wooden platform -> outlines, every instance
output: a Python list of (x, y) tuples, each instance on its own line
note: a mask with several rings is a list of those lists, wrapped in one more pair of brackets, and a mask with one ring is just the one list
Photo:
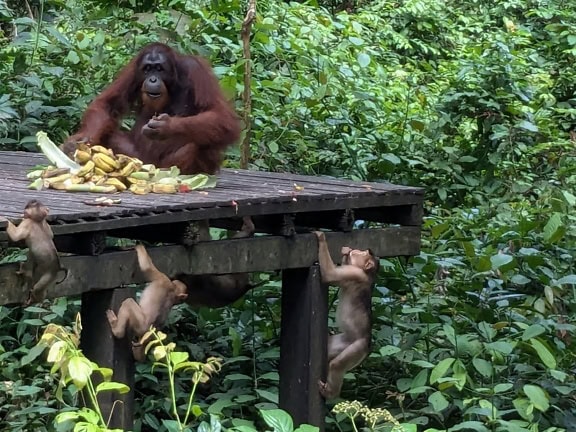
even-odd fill
[[(339, 262), (339, 249), (345, 245), (361, 248), (370, 248), (381, 257), (417, 255), (420, 249), (420, 227), (422, 220), (423, 189), (383, 183), (356, 182), (339, 179), (288, 174), (225, 169), (219, 174), (216, 188), (170, 195), (149, 194), (143, 196), (125, 192), (113, 195), (123, 201), (111, 207), (92, 207), (82, 202), (102, 195), (50, 190), (35, 191), (27, 188), (26, 173), (38, 164), (48, 164), (42, 154), (15, 152), (0, 152), (0, 214), (18, 222), (26, 202), (35, 198), (51, 208), (50, 221), (58, 250), (62, 253), (62, 265), (70, 270), (67, 279), (48, 293), (49, 297), (82, 294), (83, 333), (82, 338), (83, 349), (88, 357), (104, 366), (114, 366), (114, 379), (133, 386), (133, 369), (128, 343), (112, 337), (105, 315), (106, 308), (116, 309), (123, 298), (132, 294), (117, 288), (128, 284), (142, 282), (133, 251), (110, 250), (108, 237), (144, 240), (158, 246), (147, 248), (157, 267), (172, 277), (179, 273), (212, 274), (283, 270), (282, 303), (282, 332), (280, 374), (280, 406), (291, 413), (296, 425), (306, 422), (323, 427), (323, 402), (317, 389), (317, 380), (325, 374), (327, 322), (327, 290), (321, 283), (317, 262), (317, 239), (309, 232), (314, 229), (331, 230), (326, 235), (334, 261)], [(213, 227), (238, 229), (244, 215), (252, 216), (258, 235), (253, 238), (198, 242), (194, 237), (195, 221), (208, 220)], [(0, 305), (19, 303), (26, 299), (14, 264), (0, 265)], [(113, 427), (131, 428), (132, 404), (130, 394), (123, 397), (124, 411), (114, 417)], [(357, 219), (389, 224), (369, 229), (352, 229)], [(0, 243), (7, 243), (6, 222), (0, 222)]]

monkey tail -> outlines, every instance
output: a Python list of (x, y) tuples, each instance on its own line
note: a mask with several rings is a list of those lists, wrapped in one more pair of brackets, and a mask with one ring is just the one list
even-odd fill
[(69, 273), (69, 269), (65, 268), (61, 268), (60, 267), (59, 272), (63, 272), (64, 275), (62, 279), (56, 282), (56, 284), (60, 284), (61, 283), (67, 278)]

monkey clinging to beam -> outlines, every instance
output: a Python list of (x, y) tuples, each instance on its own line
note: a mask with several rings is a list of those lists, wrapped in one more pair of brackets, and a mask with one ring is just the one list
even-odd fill
[[(135, 247), (139, 266), (148, 284), (142, 292), (139, 304), (132, 298), (127, 298), (122, 302), (117, 315), (111, 310), (107, 310), (106, 314), (114, 337), (123, 338), (126, 332), (127, 325), (138, 338), (148, 331), (151, 325), (162, 327), (172, 307), (186, 299), (186, 286), (178, 280), (171, 280), (156, 268), (143, 245), (139, 244)], [(133, 352), (137, 360), (142, 360), (143, 352), (139, 350), (141, 344), (134, 344)]]
[(318, 259), (320, 267), (322, 282), (339, 286), (339, 300), (336, 312), (336, 323), (339, 329), (340, 333), (328, 337), (328, 370), (326, 382), (319, 381), (319, 392), (327, 399), (337, 397), (340, 393), (345, 373), (357, 366), (366, 358), (369, 353), (371, 345), (371, 291), (379, 266), (379, 259), (369, 250), (361, 250), (345, 247), (341, 248), (342, 260), (342, 266), (336, 266), (331, 258), (325, 236), (323, 232), (315, 231), (318, 241)]
[(22, 221), (17, 227), (6, 218), (0, 217), (7, 221), (7, 234), (11, 241), (16, 242), (23, 240), (29, 249), (26, 262), (22, 263), (18, 274), (24, 275), (29, 295), (25, 305), (35, 302), (41, 302), (45, 298), (47, 291), (57, 284), (62, 282), (67, 277), (68, 271), (61, 267), (60, 260), (53, 239), (53, 233), (46, 220), (50, 210), (37, 200), (30, 200), (25, 207)]

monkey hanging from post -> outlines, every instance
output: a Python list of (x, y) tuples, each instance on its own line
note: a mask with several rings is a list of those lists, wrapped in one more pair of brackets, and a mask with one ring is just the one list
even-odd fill
[[(135, 248), (137, 255), (139, 267), (148, 283), (141, 295), (139, 304), (132, 298), (128, 298), (123, 301), (116, 315), (111, 309), (106, 311), (113, 335), (117, 338), (123, 338), (128, 327), (132, 330), (134, 336), (139, 338), (149, 330), (150, 326), (162, 327), (172, 307), (187, 298), (186, 287), (181, 281), (173, 280), (156, 268), (143, 245), (139, 244)], [(133, 353), (136, 360), (142, 361), (144, 357), (143, 345), (144, 341), (133, 344)]]
[[(187, 287), (188, 296), (186, 302), (193, 307), (207, 307), (214, 308), (223, 307), (233, 303), (255, 286), (250, 284), (249, 273), (232, 273), (234, 274), (211, 275), (203, 275), (181, 274), (177, 275), (175, 279), (182, 281)], [(241, 230), (232, 236), (233, 239), (245, 238), (252, 237), (255, 231), (255, 227), (250, 216), (244, 216)], [(198, 235), (198, 241), (211, 241), (208, 221), (202, 221)]]
[(6, 231), (11, 241), (16, 242), (23, 240), (28, 248), (27, 260), (21, 264), (19, 274), (24, 276), (27, 289), (29, 293), (28, 298), (24, 304), (28, 305), (35, 302), (41, 302), (46, 296), (47, 291), (63, 281), (68, 276), (68, 270), (61, 266), (60, 259), (53, 241), (54, 236), (51, 227), (46, 221), (50, 209), (37, 200), (30, 200), (25, 207), (22, 220), (17, 227), (9, 220), (3, 217), (8, 223)]
[(328, 336), (328, 369), (326, 383), (320, 380), (318, 384), (320, 393), (327, 399), (337, 397), (340, 393), (345, 373), (357, 366), (368, 356), (371, 346), (371, 334), (372, 320), (371, 297), (372, 288), (379, 268), (379, 259), (369, 250), (361, 250), (345, 247), (341, 248), (342, 260), (342, 266), (336, 266), (331, 258), (324, 232), (314, 231), (318, 241), (318, 259), (320, 267), (322, 282), (328, 284), (333, 284), (339, 287), (339, 300), (336, 312), (336, 322), (340, 333)]

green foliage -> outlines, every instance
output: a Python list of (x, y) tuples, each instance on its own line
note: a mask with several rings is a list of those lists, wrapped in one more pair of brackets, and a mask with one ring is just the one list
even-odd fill
[[(576, 413), (574, 373), (575, 266), (576, 108), (575, 90), (576, 18), (570, 1), (505, 0), (500, 2), (415, 0), (397, 2), (378, 0), (371, 2), (323, 2), (330, 10), (311, 3), (260, 2), (251, 42), (253, 65), (252, 168), (338, 176), (424, 186), (427, 194), (421, 253), (407, 264), (401, 259), (382, 260), (382, 271), (374, 295), (373, 353), (362, 365), (346, 375), (342, 397), (375, 408), (387, 409), (398, 421), (422, 431), (569, 431)], [(244, 63), (238, 36), (246, 5), (240, 2), (134, 1), (31, 1), (33, 20), (19, 2), (0, 2), (0, 71), (6, 78), (0, 85), (0, 147), (31, 148), (36, 130), (45, 130), (58, 142), (75, 129), (86, 105), (146, 41), (167, 40), (177, 48), (207, 56), (240, 113)], [(203, 430), (276, 428), (266, 420), (278, 407), (279, 281), (277, 275), (255, 275), (264, 284), (228, 309), (192, 311), (182, 306), (172, 312), (166, 333), (195, 358), (225, 357), (220, 374), (195, 389), (195, 403), (211, 420), (193, 419), (190, 424)], [(55, 386), (33, 347), (38, 330), (50, 322), (65, 322), (78, 305), (61, 299), (46, 308), (0, 309), (0, 411), (0, 430), (47, 430), (60, 402), (42, 397)], [(138, 364), (136, 430), (167, 431), (174, 416), (165, 388), (171, 388), (176, 400), (188, 400), (194, 383), (176, 373), (170, 380), (153, 374), (149, 364)], [(347, 431), (364, 426), (363, 420), (342, 421), (341, 414), (329, 413), (328, 429)], [(235, 166), (238, 149), (229, 150), (228, 166)], [(279, 413), (276, 425), (293, 426)]]

